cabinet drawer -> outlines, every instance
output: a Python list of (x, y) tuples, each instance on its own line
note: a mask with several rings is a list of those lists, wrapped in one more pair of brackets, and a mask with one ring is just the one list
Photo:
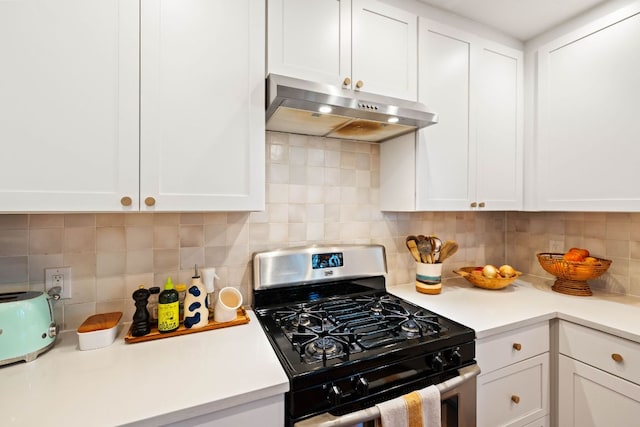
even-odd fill
[(495, 370), (543, 353), (549, 351), (549, 329), (548, 322), (541, 323), (498, 334), (478, 341), (476, 347), (476, 359), (482, 371), (482, 375)]
[(640, 385), (640, 344), (606, 333), (565, 321), (561, 321), (559, 331), (559, 352), (565, 355)]
[(478, 377), (477, 402), (477, 414), (478, 426), (494, 427), (508, 425), (518, 425), (522, 426), (534, 421), (548, 414), (549, 402), (549, 354), (545, 353), (482, 376)]
[(542, 418), (537, 420), (533, 422), (525, 425), (524, 427), (549, 427), (549, 416), (546, 416)]

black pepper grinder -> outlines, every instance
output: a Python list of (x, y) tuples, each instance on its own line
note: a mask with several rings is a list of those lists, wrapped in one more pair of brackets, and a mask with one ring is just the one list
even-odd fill
[(131, 332), (132, 336), (143, 336), (150, 333), (150, 315), (147, 309), (148, 300), (151, 293), (141, 285), (140, 288), (133, 292), (132, 297), (135, 302), (136, 310), (133, 316), (133, 320), (131, 328)]

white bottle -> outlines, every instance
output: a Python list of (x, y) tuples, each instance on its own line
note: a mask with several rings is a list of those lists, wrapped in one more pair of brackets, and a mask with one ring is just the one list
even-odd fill
[(198, 276), (197, 264), (195, 267), (195, 274), (192, 278), (192, 283), (187, 289), (184, 302), (184, 325), (186, 329), (195, 328), (200, 328), (206, 326), (208, 323), (209, 314), (207, 300), (207, 293), (199, 275)]
[(205, 288), (208, 295), (208, 299), (209, 317), (212, 317), (214, 309), (215, 303), (214, 295), (215, 289), (214, 283), (215, 279), (219, 279), (215, 271), (216, 269), (212, 267), (208, 268), (204, 268), (200, 269), (200, 271)]

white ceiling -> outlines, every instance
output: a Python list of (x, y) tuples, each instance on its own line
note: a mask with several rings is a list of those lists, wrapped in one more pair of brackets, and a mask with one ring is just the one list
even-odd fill
[(467, 18), (494, 28), (519, 40), (526, 41), (585, 11), (607, 0), (420, 0), (422, 2)]

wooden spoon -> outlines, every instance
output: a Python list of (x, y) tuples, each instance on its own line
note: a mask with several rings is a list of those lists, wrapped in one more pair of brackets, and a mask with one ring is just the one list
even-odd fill
[(450, 240), (446, 240), (442, 245), (439, 255), (438, 262), (442, 263), (442, 262), (456, 253), (459, 248), (459, 246), (456, 241)]
[(421, 258), (420, 253), (417, 246), (417, 239), (415, 236), (411, 235), (406, 238), (406, 245), (410, 252), (416, 262), (422, 262)]

